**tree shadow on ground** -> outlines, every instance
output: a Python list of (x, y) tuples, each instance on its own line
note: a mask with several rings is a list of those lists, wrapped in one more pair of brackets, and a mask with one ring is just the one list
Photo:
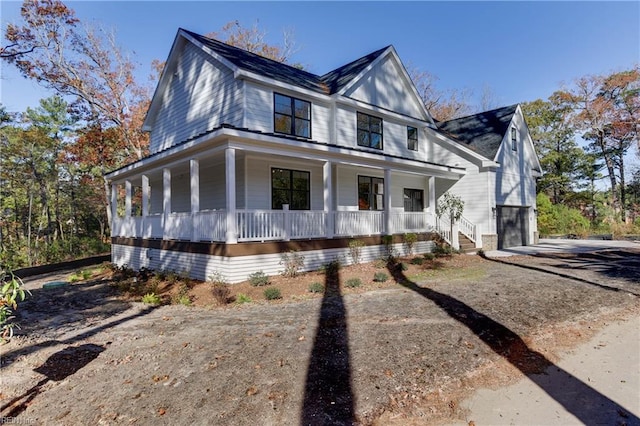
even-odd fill
[[(620, 258), (619, 256), (609, 257), (598, 256), (594, 253), (583, 253), (575, 255), (559, 254), (538, 254), (534, 257), (559, 261), (563, 261), (564, 263), (549, 263), (543, 266), (507, 261), (492, 257), (482, 256), (485, 259), (494, 262), (507, 265), (554, 275), (586, 284), (610, 291), (627, 293), (640, 298), (640, 293), (611, 285), (593, 281), (560, 271), (559, 269), (569, 270), (570, 269), (588, 269), (593, 272), (600, 274), (607, 280), (613, 279), (622, 279), (634, 285), (639, 283), (640, 271), (640, 256), (635, 252), (631, 252), (626, 254), (632, 257), (631, 259), (625, 258)], [(596, 266), (593, 259), (598, 259), (600, 262), (597, 270), (594, 269)], [(573, 260), (572, 264), (565, 263), (569, 259)]]
[(309, 362), (305, 385), (305, 391), (301, 416), (301, 425), (352, 425), (355, 421), (354, 398), (352, 388), (349, 347), (348, 342), (347, 314), (343, 298), (340, 291), (339, 264), (333, 262), (327, 266), (325, 281), (325, 288), (320, 311), (318, 326)]
[[(469, 329), (491, 349), (519, 370), (551, 397), (582, 422), (587, 425), (594, 424), (605, 414), (609, 419), (619, 419), (625, 424), (640, 424), (640, 419), (607, 397), (569, 373), (557, 366), (540, 353), (529, 348), (522, 338), (507, 327), (470, 307), (460, 300), (427, 287), (422, 287), (407, 278), (403, 273), (400, 264), (390, 261), (386, 266), (397, 283), (432, 301), (452, 318)], [(549, 384), (542, 374), (551, 367), (566, 378), (562, 387)]]
[(26, 410), (28, 406), (42, 391), (42, 387), (50, 381), (61, 381), (72, 375), (98, 357), (99, 354), (105, 350), (104, 346), (92, 344), (85, 344), (78, 346), (70, 346), (52, 355), (39, 367), (32, 370), (45, 376), (45, 377), (22, 395), (16, 397), (4, 404), (0, 408), (0, 412), (8, 411), (2, 414), (3, 418), (12, 418), (16, 417)]

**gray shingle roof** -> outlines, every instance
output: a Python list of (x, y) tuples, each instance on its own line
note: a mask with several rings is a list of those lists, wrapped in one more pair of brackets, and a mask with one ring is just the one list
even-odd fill
[(452, 136), (460, 143), (464, 144), (475, 151), (489, 159), (494, 159), (518, 105), (514, 105), (508, 106), (456, 119), (436, 123), (439, 130)]
[(187, 30), (180, 29), (211, 49), (239, 68), (286, 83), (292, 84), (310, 90), (326, 94), (332, 94), (338, 91), (347, 84), (388, 48), (386, 47), (349, 63), (321, 76), (275, 61)]

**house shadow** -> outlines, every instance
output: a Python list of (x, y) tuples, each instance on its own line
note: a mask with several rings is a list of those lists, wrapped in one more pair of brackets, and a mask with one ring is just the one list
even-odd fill
[(347, 314), (343, 298), (340, 291), (339, 267), (337, 263), (332, 263), (327, 267), (325, 279), (325, 288), (321, 306), (317, 329), (309, 362), (307, 372), (303, 405), (301, 413), (301, 425), (352, 425), (355, 421), (354, 398), (352, 388), (350, 357), (348, 337)]
[[(613, 422), (616, 418), (624, 424), (640, 424), (640, 419), (618, 404), (568, 372), (554, 364), (542, 354), (528, 347), (521, 337), (504, 325), (477, 311), (460, 300), (429, 288), (419, 286), (404, 275), (399, 264), (389, 261), (387, 268), (397, 283), (433, 302), (452, 318), (470, 330), (493, 351), (515, 367), (569, 412), (586, 425), (601, 424), (597, 419), (608, 418)], [(555, 378), (561, 377), (563, 381), (550, 380), (546, 377), (552, 371)]]
[(105, 350), (104, 346), (92, 344), (85, 344), (77, 346), (70, 346), (60, 351), (53, 354), (39, 367), (32, 370), (46, 376), (23, 394), (14, 398), (1, 406), (0, 411), (2, 418), (12, 418), (16, 417), (26, 410), (29, 405), (42, 391), (42, 387), (50, 381), (61, 381), (72, 375), (98, 357), (99, 354)]

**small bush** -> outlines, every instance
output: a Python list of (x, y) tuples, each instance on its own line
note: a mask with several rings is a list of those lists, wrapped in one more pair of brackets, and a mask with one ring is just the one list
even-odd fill
[(405, 233), (403, 236), (403, 242), (405, 246), (407, 254), (407, 255), (411, 255), (413, 251), (415, 244), (416, 243), (418, 239), (417, 234), (413, 233)]
[(340, 261), (336, 259), (328, 263), (323, 265), (320, 269), (323, 274), (327, 275), (332, 275), (338, 273), (342, 266)]
[(385, 259), (377, 259), (376, 261), (375, 259), (374, 266), (375, 268), (380, 269), (386, 268), (387, 262), (387, 260)]
[(187, 306), (191, 306), (192, 302), (191, 298), (187, 295), (181, 295), (176, 299), (176, 303), (182, 305)]
[(386, 273), (382, 272), (378, 272), (374, 274), (373, 282), (386, 282), (389, 278), (389, 277)]
[(310, 284), (309, 287), (308, 291), (311, 293), (323, 293), (324, 291), (324, 286), (322, 283), (318, 282), (314, 282)]
[(237, 304), (251, 303), (252, 301), (252, 299), (247, 295), (243, 293), (239, 293), (236, 295), (235, 302)]
[(230, 291), (228, 285), (221, 283), (213, 283), (211, 291), (213, 297), (219, 305), (224, 305), (228, 303), (230, 298)]
[(248, 278), (250, 285), (256, 287), (265, 286), (269, 284), (270, 283), (269, 278), (263, 271), (258, 271), (249, 275)]
[(409, 267), (406, 263), (402, 262), (398, 264), (399, 269), (403, 271), (407, 271), (409, 268)]
[(345, 282), (345, 286), (351, 288), (356, 288), (361, 286), (362, 284), (362, 280), (361, 282), (360, 278), (350, 278)]
[(280, 299), (282, 298), (281, 293), (279, 289), (275, 287), (271, 287), (264, 290), (264, 297), (268, 300), (273, 300)]
[(146, 304), (155, 305), (159, 305), (161, 302), (161, 298), (157, 295), (154, 293), (146, 293), (142, 298), (142, 302)]
[(356, 240), (350, 240), (348, 245), (349, 247), (349, 251), (353, 264), (359, 264), (362, 250), (362, 247), (364, 247), (364, 242), (360, 240), (354, 239)]
[(424, 259), (431, 261), (435, 259), (436, 255), (433, 253), (426, 253), (424, 254), (423, 255)]
[(226, 279), (222, 273), (218, 271), (214, 271), (210, 276), (209, 274), (208, 281), (214, 284), (220, 284), (224, 285), (228, 284), (227, 280)]
[(423, 265), (425, 258), (420, 257), (416, 257), (412, 259), (411, 259), (410, 263), (416, 265)]
[(282, 253), (281, 258), (280, 264), (285, 266), (282, 275), (286, 277), (293, 277), (297, 276), (301, 269), (304, 265), (304, 261), (305, 257), (296, 251), (293, 250), (288, 253)]
[(181, 284), (176, 295), (172, 298), (172, 302), (176, 304), (182, 304), (180, 305), (190, 306), (192, 302), (190, 296), (188, 295), (189, 287), (186, 283), (182, 283), (184, 284)]

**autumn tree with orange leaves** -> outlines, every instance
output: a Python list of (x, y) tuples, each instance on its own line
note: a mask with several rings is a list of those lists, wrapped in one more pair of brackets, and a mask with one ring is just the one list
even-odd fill
[[(139, 84), (134, 77), (134, 63), (118, 46), (113, 33), (80, 22), (74, 11), (58, 0), (25, 0), (21, 8), (21, 25), (9, 24), (5, 32), (6, 45), (2, 49), (2, 59), (16, 66), (22, 75), (72, 100), (71, 108), (74, 114), (86, 122), (91, 130), (84, 135), (87, 145), (100, 155), (100, 146), (107, 142), (111, 144), (110, 150), (116, 153), (115, 157), (120, 159), (143, 158), (147, 153), (148, 135), (140, 129), (150, 100), (150, 89)], [(105, 179), (103, 183), (108, 217), (110, 214), (110, 190)], [(79, 156), (76, 161), (94, 162), (95, 158)], [(101, 132), (110, 132), (108, 137), (102, 136)]]
[(576, 129), (582, 131), (582, 137), (589, 142), (588, 149), (604, 161), (611, 187), (612, 205), (624, 221), (626, 217), (625, 210), (627, 205), (626, 194), (626, 155), (634, 143), (639, 145), (640, 117), (640, 68), (636, 67), (607, 75), (588, 76), (576, 80), (572, 88), (558, 92), (559, 98), (573, 109), (572, 122)]

